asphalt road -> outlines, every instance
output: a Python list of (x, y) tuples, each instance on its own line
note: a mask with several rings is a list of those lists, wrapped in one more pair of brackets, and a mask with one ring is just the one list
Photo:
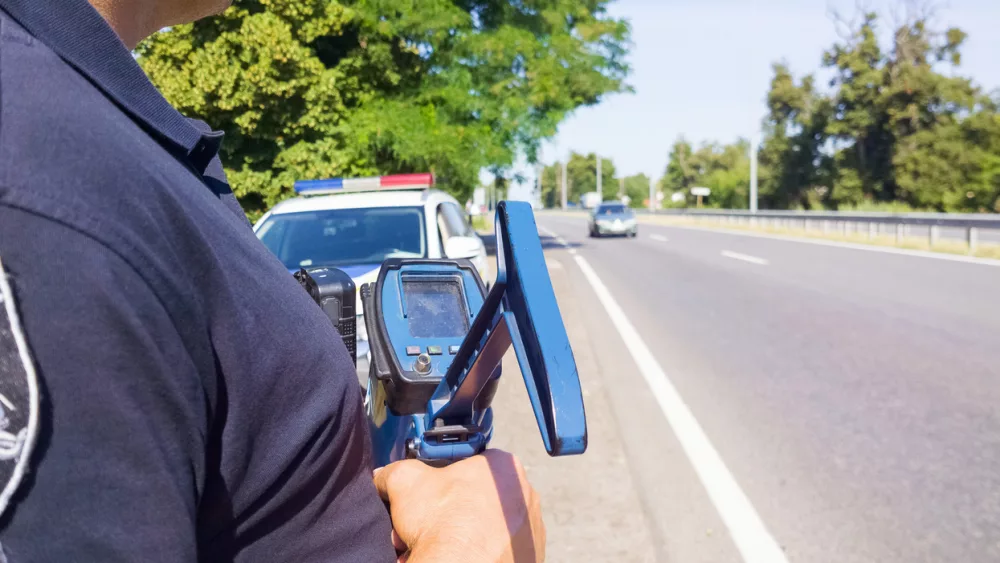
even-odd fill
[[(538, 213), (540, 230), (558, 237), (544, 237), (550, 272), (573, 344), (586, 394), (592, 448), (581, 458), (547, 459), (516, 373), (503, 384), (496, 403), (498, 436), (494, 445), (512, 449), (524, 457), (548, 507), (549, 561), (750, 561), (771, 538), (792, 562), (1000, 562), (1000, 267), (665, 226), (641, 225), (638, 239), (588, 239), (585, 219)], [(650, 386), (657, 376), (667, 379), (718, 458), (706, 458), (690, 428), (665, 415), (661, 393)], [(652, 355), (637, 360), (585, 270), (601, 282)], [(753, 509), (741, 510), (741, 498)]]

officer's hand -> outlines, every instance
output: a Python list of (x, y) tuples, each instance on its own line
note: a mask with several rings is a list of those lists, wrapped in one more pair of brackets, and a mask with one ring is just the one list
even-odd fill
[(393, 541), (398, 552), (405, 552), (399, 559), (408, 563), (496, 563), (532, 563), (544, 561), (545, 533), (538, 495), (528, 482), (523, 467), (513, 455), (499, 450), (488, 450), (484, 453), (443, 468), (432, 468), (417, 460), (395, 462), (375, 472), (375, 483), (383, 500), (388, 501), (393, 522)]

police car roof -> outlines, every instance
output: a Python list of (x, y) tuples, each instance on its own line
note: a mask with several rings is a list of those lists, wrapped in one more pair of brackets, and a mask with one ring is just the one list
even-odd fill
[(395, 190), (358, 192), (293, 198), (282, 202), (276, 205), (270, 213), (277, 214), (338, 209), (398, 207), (416, 207), (443, 201), (454, 201), (452, 197), (440, 190), (430, 189), (417, 189), (413, 190)]

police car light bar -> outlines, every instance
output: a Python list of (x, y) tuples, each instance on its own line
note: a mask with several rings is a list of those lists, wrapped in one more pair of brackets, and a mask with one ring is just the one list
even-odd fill
[(418, 174), (404, 174), (374, 177), (352, 178), (339, 178), (299, 181), (294, 184), (295, 191), (302, 195), (319, 195), (354, 192), (425, 189), (433, 186), (433, 175), (429, 173), (420, 173)]

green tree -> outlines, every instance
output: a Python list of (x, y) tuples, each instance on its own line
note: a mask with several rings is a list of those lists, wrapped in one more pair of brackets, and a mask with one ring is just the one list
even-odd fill
[[(584, 155), (573, 151), (567, 161), (567, 202), (579, 202), (583, 194), (596, 191), (597, 183), (597, 156), (593, 153)], [(558, 207), (561, 203), (562, 162), (557, 162), (544, 168), (542, 175), (542, 202), (547, 207)], [(615, 168), (613, 162), (605, 157), (602, 161), (602, 196), (604, 200), (616, 199), (618, 190), (618, 182), (615, 177)]]
[[(705, 143), (695, 151), (688, 142), (681, 138), (672, 147), (664, 177), (659, 182), (660, 188), (664, 191), (665, 205), (677, 207), (694, 205), (697, 198), (689, 193), (692, 187), (708, 187), (712, 194), (702, 203), (711, 207), (741, 208), (747, 206), (750, 179), (749, 142), (742, 139), (733, 144), (723, 145), (716, 143)], [(685, 198), (681, 203), (673, 202), (671, 196), (678, 192), (684, 193)]]
[(773, 67), (774, 74), (767, 97), (768, 114), (764, 123), (765, 138), (759, 154), (759, 199), (762, 207), (780, 209), (792, 207), (810, 208), (821, 205), (820, 201), (830, 194), (829, 173), (832, 163), (824, 150), (828, 138), (825, 132), (831, 111), (829, 101), (816, 91), (813, 76), (807, 76), (797, 83), (786, 65), (776, 63)]
[(649, 197), (650, 178), (644, 174), (639, 174), (629, 176), (624, 179), (624, 191), (629, 200), (630, 207), (638, 208), (645, 207)]
[[(927, 17), (916, 13), (895, 29), (889, 46), (880, 44), (879, 17), (867, 12), (841, 35), (842, 39), (823, 54), (822, 65), (834, 73), (829, 92), (819, 91), (811, 74), (797, 79), (784, 64), (776, 64), (767, 97), (768, 114), (763, 123), (764, 135), (759, 159), (760, 201), (763, 208), (928, 209), (947, 211), (1000, 211), (1000, 100), (984, 94), (972, 81), (954, 72), (962, 60), (960, 51), (967, 34), (955, 28), (937, 32)], [(682, 139), (673, 145), (663, 185), (675, 189), (686, 189), (697, 182), (713, 189), (708, 205), (742, 206), (745, 164), (735, 149), (723, 159), (728, 146), (706, 145), (696, 151)]]
[(547, 208), (555, 208), (561, 206), (561, 163), (545, 166), (542, 171), (541, 188), (541, 197), (542, 205)]
[(823, 55), (823, 64), (837, 72), (832, 84), (838, 90), (833, 100), (833, 116), (826, 130), (845, 147), (836, 154), (836, 168), (846, 173), (835, 180), (833, 187), (834, 200), (855, 204), (867, 195), (883, 201), (892, 199), (895, 191), (891, 179), (891, 137), (886, 127), (887, 118), (880, 99), (885, 77), (883, 70), (885, 55), (878, 41), (876, 25), (877, 14), (867, 13), (858, 28), (852, 30), (844, 42), (835, 45)]
[(520, 1), (474, 0), (244, 0), (219, 17), (172, 28), (151, 38), (137, 48), (138, 61), (167, 98), (185, 114), (202, 119), (227, 133), (222, 157), (234, 189), (251, 217), (289, 195), (295, 179), (432, 171), (442, 185), (463, 199), (473, 190), (481, 169), (505, 170), (520, 153), (533, 161), (541, 141), (555, 134), (557, 125), (575, 108), (598, 103), (606, 94), (626, 91), (628, 24), (606, 14), (607, 0), (594, 0), (583, 3), (549, 0)]
[[(572, 152), (567, 164), (567, 173), (569, 181), (568, 191), (570, 200), (579, 201), (583, 194), (597, 191), (597, 157), (593, 152), (585, 155)], [(603, 158), (602, 163), (601, 175), (602, 179), (602, 199), (615, 199), (618, 191), (618, 183), (615, 178), (615, 168), (613, 162), (609, 159)]]
[(956, 123), (939, 124), (911, 135), (896, 151), (893, 162), (901, 198), (916, 207), (941, 210), (975, 212), (998, 211), (1000, 206), (1000, 116), (996, 112), (980, 111)]
[(833, 203), (858, 203), (862, 198), (879, 202), (899, 201), (917, 208), (964, 211), (993, 208), (995, 195), (983, 188), (982, 175), (992, 155), (996, 153), (996, 106), (969, 79), (943, 72), (949, 67), (957, 67), (961, 61), (960, 49), (967, 35), (955, 27), (939, 34), (925, 16), (917, 14), (895, 30), (890, 50), (879, 47), (876, 14), (870, 12), (848, 38), (824, 54), (824, 64), (835, 70), (833, 112), (827, 129), (840, 147), (835, 156), (837, 174), (831, 199)]
[(691, 144), (681, 136), (672, 144), (668, 157), (668, 163), (663, 177), (660, 181), (660, 186), (665, 192), (686, 191), (695, 185), (695, 181), (701, 172), (693, 157), (694, 152)]
[(703, 173), (697, 180), (700, 185), (710, 188), (711, 192), (705, 203), (710, 207), (736, 209), (747, 208), (749, 203), (750, 166), (749, 153), (750, 146), (748, 141), (742, 139), (733, 144), (723, 146), (713, 145), (704, 148), (698, 153), (699, 159), (704, 162)]

